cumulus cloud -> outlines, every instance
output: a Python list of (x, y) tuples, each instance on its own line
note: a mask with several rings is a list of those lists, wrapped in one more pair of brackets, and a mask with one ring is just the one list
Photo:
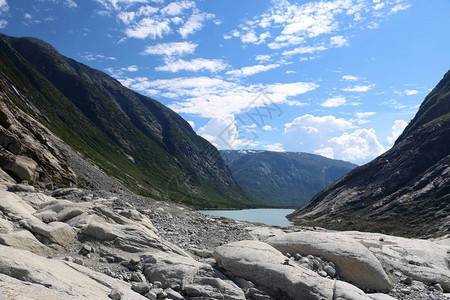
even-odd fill
[(364, 163), (385, 151), (383, 146), (379, 142), (374, 129), (358, 129), (352, 132), (348, 132), (355, 127), (351, 121), (340, 118), (331, 115), (319, 117), (308, 114), (296, 118), (290, 123), (285, 124), (283, 135), (283, 148), (287, 151), (297, 151), (313, 153), (317, 153), (330, 158), (346, 160), (356, 163)]
[(91, 52), (86, 52), (82, 55), (81, 56), (82, 58), (88, 61), (97, 61), (110, 60), (114, 60), (112, 61), (118, 60), (114, 57), (110, 56), (106, 56), (102, 54), (99, 54)]
[(412, 6), (408, 4), (403, 4), (401, 3), (396, 5), (390, 10), (391, 15), (392, 14), (394, 14), (400, 11), (409, 9)]
[(239, 77), (244, 77), (253, 75), (258, 73), (265, 72), (272, 69), (276, 68), (280, 66), (280, 64), (271, 64), (267, 65), (257, 65), (244, 67), (240, 69), (227, 71), (226, 74), (229, 75)]
[(256, 138), (257, 140), (257, 135), (250, 131), (245, 131), (249, 134), (245, 137), (242, 137), (243, 133), (238, 131), (237, 122), (233, 116), (223, 116), (219, 117), (213, 118), (204, 126), (200, 128), (197, 132), (198, 134), (206, 139), (210, 142), (217, 148), (221, 150), (224, 149), (236, 149), (240, 147), (247, 146), (257, 146)]
[(290, 56), (296, 54), (300, 54), (315, 53), (315, 52), (327, 50), (327, 47), (323, 46), (303, 46), (293, 49), (294, 50), (284, 51), (282, 54), (286, 56)]
[(347, 133), (347, 132), (340, 136), (331, 138), (327, 142), (328, 147), (316, 150), (316, 152), (325, 155), (330, 158), (339, 159), (348, 161), (359, 164), (364, 163), (383, 153), (385, 149), (378, 140), (375, 129), (371, 128), (372, 129), (358, 129), (351, 133)]
[(198, 11), (200, 10), (195, 10), (195, 12), (191, 15), (187, 21), (178, 31), (182, 37), (182, 38), (186, 38), (190, 35), (200, 30), (203, 26), (204, 21), (206, 20), (213, 19), (216, 15), (202, 12)]
[(257, 55), (255, 58), (255, 60), (260, 61), (268, 61), (272, 58), (271, 57), (270, 55)]
[(392, 132), (391, 136), (388, 137), (387, 140), (390, 145), (393, 145), (396, 140), (401, 134), (404, 130), (408, 124), (408, 123), (403, 120), (397, 120), (394, 123), (393, 127), (392, 125)]
[(166, 71), (174, 73), (181, 71), (191, 71), (195, 72), (200, 71), (204, 71), (217, 72), (226, 69), (229, 65), (224, 62), (220, 59), (209, 59), (197, 58), (187, 61), (182, 59), (174, 60), (170, 60), (166, 61), (166, 65), (157, 67), (156, 66), (155, 70), (160, 71)]

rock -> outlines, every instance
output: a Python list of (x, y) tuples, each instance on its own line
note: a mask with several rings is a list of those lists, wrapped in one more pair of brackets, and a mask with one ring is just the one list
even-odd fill
[(109, 299), (110, 298), (114, 300), (119, 300), (123, 297), (122, 296), (121, 292), (117, 289), (113, 288), (110, 293), (109, 295)]
[(340, 281), (336, 281), (334, 293), (332, 300), (396, 300), (388, 295), (380, 293), (370, 294), (366, 294), (360, 289), (346, 282)]
[(80, 265), (84, 265), (84, 261), (80, 258), (75, 258), (74, 257), (73, 262)]
[(143, 295), (150, 291), (151, 285), (146, 282), (142, 282), (138, 283), (132, 284), (131, 289), (137, 293)]
[(156, 286), (156, 281), (161, 282), (163, 288), (171, 287), (177, 284), (183, 288), (186, 284), (191, 283), (198, 272), (204, 265), (187, 256), (183, 256), (173, 253), (158, 252), (154, 253), (146, 253), (141, 256), (144, 263), (144, 273), (149, 280)]
[(94, 250), (91, 246), (87, 245), (83, 245), (79, 252), (79, 254), (84, 255), (82, 256), (87, 256), (89, 254), (94, 252)]
[(321, 277), (312, 271), (297, 265), (284, 265), (285, 256), (273, 247), (265, 243), (256, 241), (241, 241), (224, 245), (217, 248), (214, 253), (217, 264), (222, 268), (235, 275), (251, 281), (256, 284), (264, 286), (272, 290), (281, 290), (293, 299), (331, 299), (333, 295), (334, 282)]
[[(406, 276), (410, 277), (414, 280), (422, 282), (428, 285), (439, 283), (445, 292), (450, 292), (450, 271), (448, 268), (448, 257), (447, 250), (450, 250), (450, 246), (442, 245), (429, 240), (419, 239), (411, 239), (372, 233), (367, 233), (353, 231), (351, 232), (342, 232), (342, 234), (352, 238), (364, 245), (383, 263), (387, 270), (391, 269), (398, 270)], [(384, 239), (384, 243), (379, 241), (380, 235)], [(413, 261), (418, 264), (409, 264), (409, 261)]]
[(332, 277), (334, 277), (336, 275), (336, 271), (332, 266), (328, 265), (327, 264), (324, 268), (324, 270), (326, 273), (327, 274)]
[(34, 160), (28, 157), (19, 155), (15, 157), (15, 161), (9, 164), (4, 165), (3, 168), (4, 170), (8, 171), (20, 180), (25, 180), (31, 183), (34, 183), (36, 178), (38, 165)]
[(145, 282), (145, 278), (143, 274), (139, 272), (133, 272), (131, 276), (131, 281), (138, 282)]
[(443, 288), (442, 287), (439, 283), (437, 283), (433, 285), (433, 288), (438, 291), (440, 292), (444, 292)]
[(157, 295), (153, 290), (152, 290), (148, 292), (146, 296), (147, 298), (152, 300), (156, 300), (158, 296)]
[(8, 191), (13, 192), (29, 192), (31, 193), (35, 191), (35, 189), (34, 187), (30, 185), (20, 184), (13, 184), (15, 185), (10, 185), (7, 189)]
[(72, 227), (64, 223), (60, 222), (53, 222), (49, 224), (32, 224), (31, 227), (33, 231), (47, 238), (52, 242), (56, 243), (62, 246), (65, 246), (72, 242), (75, 237), (76, 233), (72, 228)]
[(205, 258), (209, 258), (213, 257), (213, 251), (208, 250), (204, 249), (190, 248), (187, 250), (193, 253), (198, 256)]
[(323, 277), (326, 277), (327, 275), (328, 274), (324, 271), (319, 271), (318, 274)]
[(225, 280), (217, 278), (205, 277), (196, 277), (193, 283), (185, 286), (184, 290), (188, 296), (193, 297), (208, 297), (211, 299), (240, 300), (246, 299), (244, 293), (236, 284), (229, 280)]
[(122, 300), (128, 299), (132, 300), (146, 299), (131, 290), (129, 285), (122, 281), (118, 280), (76, 264), (60, 260), (55, 260), (49, 259), (39, 256), (27, 251), (4, 246), (0, 246), (0, 296), (6, 296), (6, 299), (107, 299), (111, 291), (111, 287), (116, 288), (122, 295)]
[(80, 195), (82, 194), (82, 190), (77, 188), (61, 188), (53, 191), (51, 196), (54, 197), (61, 197), (71, 195)]
[(181, 300), (185, 299), (181, 294), (174, 290), (170, 288), (168, 288), (164, 290), (164, 291), (170, 299), (177, 300)]
[(359, 287), (364, 289), (368, 288), (374, 290), (389, 290), (391, 286), (389, 279), (380, 262), (365, 246), (353, 239), (339, 233), (329, 232), (295, 232), (267, 239), (268, 243), (283, 253), (288, 252), (297, 252), (305, 255), (309, 254), (322, 257), (334, 263), (339, 271), (340, 276)]
[(13, 230), (13, 226), (12, 223), (4, 219), (0, 218), (0, 233), (6, 233)]
[(12, 231), (4, 234), (0, 234), (0, 244), (7, 246), (13, 247), (18, 249), (27, 250), (37, 254), (44, 255), (48, 254), (52, 251), (50, 249), (41, 243), (28, 231), (24, 230), (18, 231)]
[(96, 221), (92, 221), (84, 228), (80, 232), (81, 235), (89, 236), (100, 241), (113, 241), (117, 248), (131, 253), (142, 252), (149, 250), (149, 248), (170, 250), (183, 255), (187, 255), (185, 252), (176, 246), (166, 242), (159, 238), (155, 233), (144, 227), (136, 225), (121, 225), (102, 223)]

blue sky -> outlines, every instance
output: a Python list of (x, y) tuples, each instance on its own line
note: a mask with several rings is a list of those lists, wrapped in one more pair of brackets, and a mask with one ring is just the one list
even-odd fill
[(196, 132), (209, 140), (220, 149), (259, 149), (309, 152), (362, 164), (387, 150), (414, 115), (422, 101), (450, 67), (450, 2), (446, 0), (331, 0), (327, 1), (237, 0), (172, 1), (164, 0), (0, 0), (0, 26), (3, 33), (15, 36), (33, 36), (47, 41), (63, 54), (115, 77), (127, 87), (158, 100), (182, 115), (193, 127)]

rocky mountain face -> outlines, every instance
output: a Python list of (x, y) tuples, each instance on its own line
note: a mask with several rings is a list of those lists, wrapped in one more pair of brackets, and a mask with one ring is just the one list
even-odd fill
[(275, 205), (297, 207), (302, 205), (312, 198), (316, 194), (356, 167), (356, 165), (348, 162), (330, 159), (317, 155), (305, 153), (261, 151), (251, 150), (222, 150), (220, 152), (224, 160), (228, 165), (236, 181), (248, 192)]
[[(91, 180), (75, 175), (68, 165), (67, 152), (56, 146), (54, 140), (59, 138), (71, 148), (110, 175), (134, 191), (161, 200), (171, 200), (186, 203), (194, 207), (250, 207), (258, 201), (247, 194), (237, 185), (215, 147), (195, 133), (187, 122), (178, 115), (155, 100), (136, 93), (124, 87), (116, 80), (100, 71), (92, 69), (60, 54), (53, 47), (35, 38), (16, 38), (0, 35), (0, 96), (2, 109), (0, 115), (1, 154), (0, 161), (1, 168), (16, 180), (27, 180), (31, 183), (45, 184), (52, 181), (58, 185), (73, 183), (81, 186), (90, 184)], [(50, 131), (56, 136), (49, 139)]]
[(318, 194), (305, 205), (288, 217), (298, 224), (312, 224), (340, 230), (357, 230), (383, 232), (399, 235), (423, 237), (450, 233), (450, 72), (448, 72), (440, 82), (425, 99), (414, 118), (409, 124), (391, 149), (367, 164), (357, 168)]

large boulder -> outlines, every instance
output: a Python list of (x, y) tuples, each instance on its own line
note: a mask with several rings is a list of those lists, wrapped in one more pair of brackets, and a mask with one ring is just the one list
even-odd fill
[(445, 292), (450, 292), (450, 255), (450, 243), (445, 243), (441, 241), (441, 243), (420, 239), (411, 239), (392, 236), (374, 233), (369, 233), (353, 231), (342, 232), (342, 235), (353, 239), (366, 246), (383, 264), (387, 269), (396, 270), (413, 279), (424, 283), (430, 285), (437, 283), (441, 285)]
[(7, 233), (0, 234), (0, 244), (7, 246), (13, 247), (18, 249), (27, 250), (37, 254), (43, 255), (47, 255), (51, 253), (51, 250), (46, 246), (37, 240), (29, 231), (25, 230), (21, 230), (17, 231), (11, 231)]
[(365, 246), (350, 237), (334, 232), (296, 232), (269, 238), (266, 242), (283, 253), (299, 253), (305, 255), (310, 255), (320, 256), (335, 264), (339, 275), (360, 288), (364, 289), (381, 290), (389, 290), (391, 286), (389, 279), (380, 262)]
[(36, 179), (38, 165), (34, 160), (28, 157), (24, 156), (16, 156), (14, 161), (3, 166), (4, 169), (12, 174), (20, 180), (25, 180), (31, 183), (33, 183)]
[(218, 265), (236, 276), (249, 280), (258, 285), (265, 286), (273, 291), (280, 290), (293, 299), (332, 299), (333, 295), (334, 281), (327, 279), (321, 277), (314, 272), (298, 265), (294, 264), (285, 264), (286, 257), (280, 252), (271, 246), (265, 243), (257, 241), (240, 241), (218, 247), (214, 252), (214, 256)]

